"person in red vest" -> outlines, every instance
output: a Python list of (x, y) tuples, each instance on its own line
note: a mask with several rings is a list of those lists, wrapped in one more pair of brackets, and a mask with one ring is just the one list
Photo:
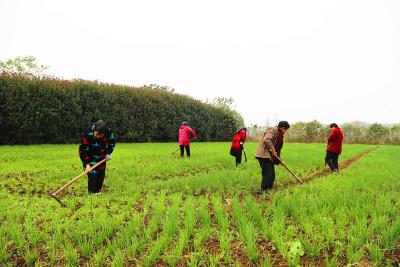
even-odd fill
[(327, 147), (325, 161), (333, 172), (338, 172), (339, 168), (338, 159), (342, 151), (342, 145), (344, 136), (341, 130), (337, 124), (336, 123), (332, 123), (329, 128), (333, 128), (328, 138), (327, 139)]
[(231, 155), (235, 157), (236, 162), (236, 166), (239, 166), (237, 165), (241, 164), (242, 158), (242, 152), (244, 149), (243, 144), (245, 143), (246, 139), (246, 133), (247, 129), (245, 128), (243, 128), (239, 130), (234, 134), (230, 152)]
[(182, 124), (179, 130), (179, 136), (178, 141), (180, 148), (180, 155), (182, 159), (184, 155), (184, 148), (186, 151), (187, 157), (190, 158), (190, 138), (196, 139), (197, 137), (195, 132), (192, 128), (187, 125), (187, 122), (182, 122)]

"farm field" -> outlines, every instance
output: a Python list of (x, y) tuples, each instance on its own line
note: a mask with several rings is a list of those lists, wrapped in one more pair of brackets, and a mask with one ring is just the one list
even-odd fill
[(398, 266), (400, 257), (400, 146), (345, 145), (339, 160), (343, 168), (339, 174), (331, 174), (324, 169), (325, 144), (284, 144), (282, 156), (290, 168), (305, 181), (301, 185), (282, 167), (276, 166), (277, 176), (273, 193), (265, 196), (259, 196), (261, 179), (260, 168), (253, 156), (259, 143), (245, 143), (248, 160), (236, 169), (233, 158), (229, 154), (230, 143), (191, 143), (192, 159), (180, 159), (177, 152), (171, 155), (178, 145), (171, 143), (149, 143), (145, 144), (118, 144), (108, 165), (102, 194), (87, 195), (87, 176), (83, 177), (60, 195), (66, 207), (47, 196), (83, 171), (77, 152), (79, 145), (0, 146), (0, 265), (9, 266), (247, 266), (344, 266), (351, 264), (365, 266)]

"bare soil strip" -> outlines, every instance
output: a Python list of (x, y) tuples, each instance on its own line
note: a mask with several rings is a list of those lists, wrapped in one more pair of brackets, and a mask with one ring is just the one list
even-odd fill
[(217, 166), (204, 167), (206, 168), (198, 169), (193, 169), (195, 170), (181, 172), (168, 174), (162, 175), (157, 175), (145, 177), (149, 180), (167, 180), (171, 178), (180, 178), (191, 177), (201, 173), (208, 173), (212, 171), (219, 170), (224, 170), (230, 167), (226, 166), (216, 165)]
[[(274, 266), (288, 266), (288, 262), (280, 253), (276, 248), (273, 241), (269, 243), (262, 234), (259, 234), (258, 238), (256, 242), (256, 246), (260, 256), (257, 263), (252, 263), (249, 258), (246, 251), (246, 245), (240, 240), (236, 238), (232, 241), (231, 246), (232, 257), (234, 261), (240, 263), (240, 266), (258, 266), (267, 255), (269, 255), (270, 259), (274, 262)], [(230, 198), (225, 200), (224, 207), (230, 218), (231, 224), (231, 229), (237, 229), (233, 221), (234, 221), (232, 213), (232, 207), (230, 202)]]
[[(270, 254), (274, 260), (274, 266), (287, 266), (288, 264), (287, 260), (275, 249), (272, 242), (267, 243), (261, 236), (258, 241), (257, 244), (258, 249), (264, 250), (264, 252)], [(354, 163), (367, 155), (371, 152), (377, 149), (379, 147), (374, 147), (359, 154), (353, 158), (346, 160), (340, 164), (341, 170), (345, 169), (349, 167)], [(301, 257), (301, 266), (309, 265), (309, 264), (317, 266), (324, 266), (324, 260), (322, 256), (316, 258), (314, 257), (305, 256)], [(303, 185), (317, 179), (324, 177), (332, 173), (329, 169), (324, 169), (311, 174), (308, 179), (303, 179)], [(276, 186), (274, 190), (280, 190), (293, 186), (301, 185), (297, 181), (293, 181), (283, 184), (285, 185)], [(253, 195), (257, 200), (265, 202), (272, 203), (272, 197), (267, 197), (265, 198), (260, 196), (259, 192), (253, 192)], [(388, 257), (388, 258), (397, 260), (395, 255), (387, 253), (389, 255), (384, 255)]]
[[(374, 147), (374, 148), (369, 149), (359, 154), (353, 158), (349, 159), (345, 161), (340, 164), (340, 170), (342, 170), (346, 169), (359, 160), (367, 155), (371, 152), (377, 149), (378, 149), (378, 147)], [(302, 184), (306, 184), (311, 182), (312, 181), (326, 176), (332, 173), (329, 169), (324, 168), (324, 169), (318, 171), (311, 174), (308, 178), (304, 179)], [(300, 184), (296, 181), (291, 181), (289, 182), (275, 187), (275, 190), (282, 189), (296, 185)]]
[[(311, 174), (308, 178), (304, 179), (304, 177), (302, 177), (303, 183), (300, 184), (300, 183), (294, 180), (281, 185), (276, 185), (273, 190), (274, 191), (285, 189), (294, 186), (303, 185), (311, 182), (317, 179), (323, 178), (323, 177), (327, 176), (332, 173), (329, 169), (323, 169), (315, 172)], [(340, 170), (343, 170), (349, 167), (353, 164), (360, 159), (364, 157), (374, 150), (378, 149), (378, 147), (374, 147), (359, 154), (353, 158), (349, 159), (345, 161), (340, 164)], [(265, 197), (260, 195), (260, 191), (256, 191), (252, 192), (253, 197), (259, 200), (261, 200), (265, 202), (271, 202), (271, 197)], [(240, 197), (243, 198), (243, 196), (241, 193)]]
[(400, 266), (400, 239), (396, 244), (394, 249), (392, 250), (385, 250), (384, 254), (386, 266)]

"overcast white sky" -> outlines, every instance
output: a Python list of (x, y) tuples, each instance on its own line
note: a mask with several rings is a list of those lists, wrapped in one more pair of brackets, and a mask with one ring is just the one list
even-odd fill
[(290, 122), (317, 120), (324, 123), (360, 120), (385, 123), (400, 122), (400, 1), (392, 0), (292, 1), (262, 1), (205, 0), (199, 1), (181, 0), (112, 1), (56, 0), (0, 0), (0, 61), (24, 55), (34, 55), (39, 63), (51, 66), (48, 73), (65, 78), (81, 78), (137, 86), (154, 83), (173, 87), (178, 92), (203, 100), (215, 97), (234, 97), (237, 110), (243, 115), (247, 125), (253, 124), (264, 125), (267, 121), (286, 120)]

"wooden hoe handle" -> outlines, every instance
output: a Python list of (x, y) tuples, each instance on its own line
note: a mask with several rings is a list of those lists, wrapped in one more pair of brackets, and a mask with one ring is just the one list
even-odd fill
[[(51, 194), (54, 197), (58, 194), (63, 191), (67, 188), (72, 184), (74, 183), (80, 178), (87, 173), (85, 172), (83, 172), (71, 180), (60, 188), (55, 192)], [(90, 172), (97, 167), (106, 161), (106, 159), (104, 159), (94, 165), (89, 169), (89, 173)]]
[(276, 157), (279, 161), (280, 165), (284, 166), (288, 172), (292, 174), (296, 179), (298, 182), (302, 183), (302, 181), (296, 174), (292, 172), (286, 164), (287, 163), (284, 163), (282, 159), (277, 156)]
[(181, 149), (179, 148), (177, 149), (171, 153), (173, 155), (174, 154), (179, 150)]

